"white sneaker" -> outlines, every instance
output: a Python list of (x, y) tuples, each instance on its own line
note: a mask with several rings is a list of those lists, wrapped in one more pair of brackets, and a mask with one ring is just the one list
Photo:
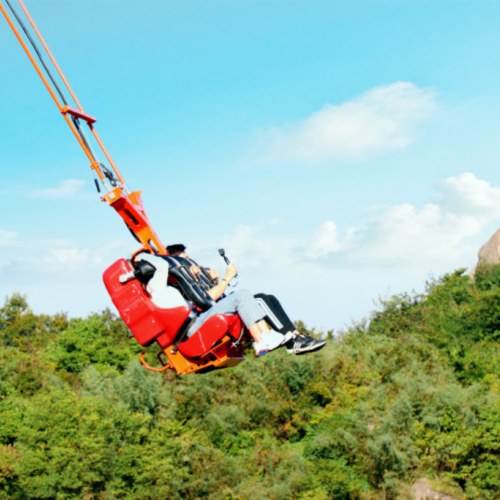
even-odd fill
[(254, 341), (253, 345), (257, 356), (261, 356), (281, 346), (287, 340), (285, 336), (275, 332), (271, 332), (268, 334), (263, 332), (260, 342), (256, 343)]

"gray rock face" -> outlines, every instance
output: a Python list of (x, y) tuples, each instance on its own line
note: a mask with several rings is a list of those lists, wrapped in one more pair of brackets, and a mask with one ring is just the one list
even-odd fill
[[(480, 249), (478, 253), (478, 264), (496, 264), (500, 263), (500, 229), (498, 229), (484, 245)], [(469, 276), (474, 277), (476, 267), (470, 271)]]
[(479, 260), (477, 264), (487, 263), (491, 263), (496, 264), (500, 262), (500, 228), (492, 236), (481, 248), (478, 253)]
[(446, 494), (444, 494), (434, 490), (429, 483), (426, 478), (420, 478), (412, 487), (412, 492), (414, 496), (415, 500), (459, 500), (455, 498)]

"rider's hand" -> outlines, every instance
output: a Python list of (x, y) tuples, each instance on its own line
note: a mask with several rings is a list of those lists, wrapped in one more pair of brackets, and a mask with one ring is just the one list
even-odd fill
[(236, 266), (232, 263), (231, 263), (227, 266), (225, 278), (228, 282), (229, 281), (235, 277), (238, 273)]
[(208, 272), (208, 273), (211, 278), (213, 282), (217, 282), (219, 280), (220, 276), (220, 275), (217, 270), (213, 269), (209, 269)]
[(195, 276), (196, 279), (198, 279), (198, 277), (201, 273), (201, 270), (197, 265), (193, 264), (192, 264), (190, 268), (191, 273)]

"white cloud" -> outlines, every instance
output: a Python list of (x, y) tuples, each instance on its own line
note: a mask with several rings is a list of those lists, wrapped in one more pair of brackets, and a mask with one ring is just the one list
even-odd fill
[(302, 235), (293, 240), (274, 236), (266, 237), (265, 233), (270, 224), (252, 227), (238, 226), (232, 234), (225, 236), (224, 243), (237, 261), (254, 268), (267, 269), (282, 267), (295, 270), (306, 269), (308, 273), (315, 267), (386, 267), (439, 269), (466, 266), (473, 261), (480, 246), (484, 243), (482, 233), (488, 223), (500, 217), (500, 188), (494, 187), (469, 172), (446, 179), (438, 186), (440, 195), (435, 202), (416, 207), (410, 204), (402, 204), (390, 207), (369, 207), (365, 226), (357, 229), (352, 228), (342, 233), (333, 220), (327, 220), (317, 227), (312, 238)]
[(83, 264), (87, 263), (89, 260), (89, 252), (87, 249), (69, 248), (53, 248), (49, 250), (50, 256), (49, 261), (55, 260), (56, 263), (72, 267), (78, 267)]
[(430, 116), (436, 107), (434, 92), (428, 89), (420, 88), (409, 82), (399, 82), (375, 88), (348, 102), (338, 105), (327, 105), (304, 120), (283, 127), (270, 130), (264, 134), (262, 147), (264, 159), (270, 161), (278, 160), (319, 162), (330, 158), (361, 159), (381, 151), (405, 148), (414, 140), (418, 125)]
[[(11, 285), (19, 286), (25, 283), (38, 283), (48, 279), (52, 283), (73, 283), (77, 280), (85, 280), (91, 275), (98, 276), (103, 272), (104, 268), (111, 264), (117, 255), (126, 254), (128, 249), (122, 242), (118, 241), (94, 247), (84, 247), (76, 246), (74, 242), (60, 239), (49, 240), (18, 237), (15, 233), (0, 230), (0, 279), (4, 286)], [(116, 248), (122, 248), (118, 253)]]
[(363, 242), (350, 254), (349, 259), (362, 264), (373, 263), (413, 266), (446, 260), (452, 265), (459, 264), (460, 260), (464, 263), (470, 250), (469, 245), (462, 245), (465, 239), (480, 233), (485, 224), (483, 220), (470, 215), (459, 215), (444, 211), (439, 205), (427, 204), (420, 210), (409, 204), (402, 204), (390, 208), (382, 214), (371, 219)]
[(0, 247), (9, 247), (14, 245), (15, 244), (15, 240), (17, 236), (17, 233), (3, 230), (0, 230)]
[(492, 187), (489, 182), (478, 179), (473, 173), (467, 172), (455, 177), (448, 178), (440, 184), (441, 205), (451, 212), (485, 217), (489, 219), (500, 217), (500, 187)]
[(79, 180), (67, 179), (69, 180), (64, 180), (59, 183), (59, 187), (55, 188), (47, 188), (38, 190), (34, 190), (28, 193), (31, 197), (42, 197), (56, 199), (62, 198), (69, 197), (75, 194), (85, 183), (85, 181)]
[[(282, 238), (271, 238), (265, 239), (258, 236), (259, 231), (264, 229), (269, 225), (264, 224), (253, 227), (240, 225), (236, 227), (233, 233), (224, 236), (222, 243), (227, 252), (235, 262), (245, 262), (245, 265), (251, 267), (259, 267), (271, 265), (278, 261), (285, 265), (292, 263), (293, 259), (293, 244), (290, 240)], [(272, 220), (270, 226), (274, 225)]]
[(456, 177), (448, 178), (438, 185), (439, 195), (434, 203), (429, 203), (420, 209), (408, 204), (403, 204), (392, 207), (381, 213), (370, 214), (370, 219), (363, 240), (349, 257), (352, 261), (371, 263), (381, 263), (399, 265), (427, 265), (442, 263), (452, 266), (465, 266), (479, 249), (478, 241), (470, 238), (480, 235), (488, 223), (500, 217), (500, 188), (478, 178), (473, 173), (464, 173)]
[(305, 255), (308, 257), (314, 258), (323, 257), (331, 253), (336, 252), (344, 248), (356, 229), (353, 228), (348, 231), (346, 237), (341, 240), (336, 224), (332, 221), (324, 221), (316, 230), (313, 238), (307, 248)]

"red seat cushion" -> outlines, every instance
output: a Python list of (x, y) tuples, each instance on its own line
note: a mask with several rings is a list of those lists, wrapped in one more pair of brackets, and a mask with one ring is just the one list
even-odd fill
[(241, 332), (242, 324), (238, 315), (215, 315), (206, 320), (200, 328), (187, 340), (179, 345), (179, 351), (183, 354), (190, 357), (198, 357), (209, 351), (217, 342), (223, 338), (226, 333), (229, 333), (233, 338), (237, 339)]

